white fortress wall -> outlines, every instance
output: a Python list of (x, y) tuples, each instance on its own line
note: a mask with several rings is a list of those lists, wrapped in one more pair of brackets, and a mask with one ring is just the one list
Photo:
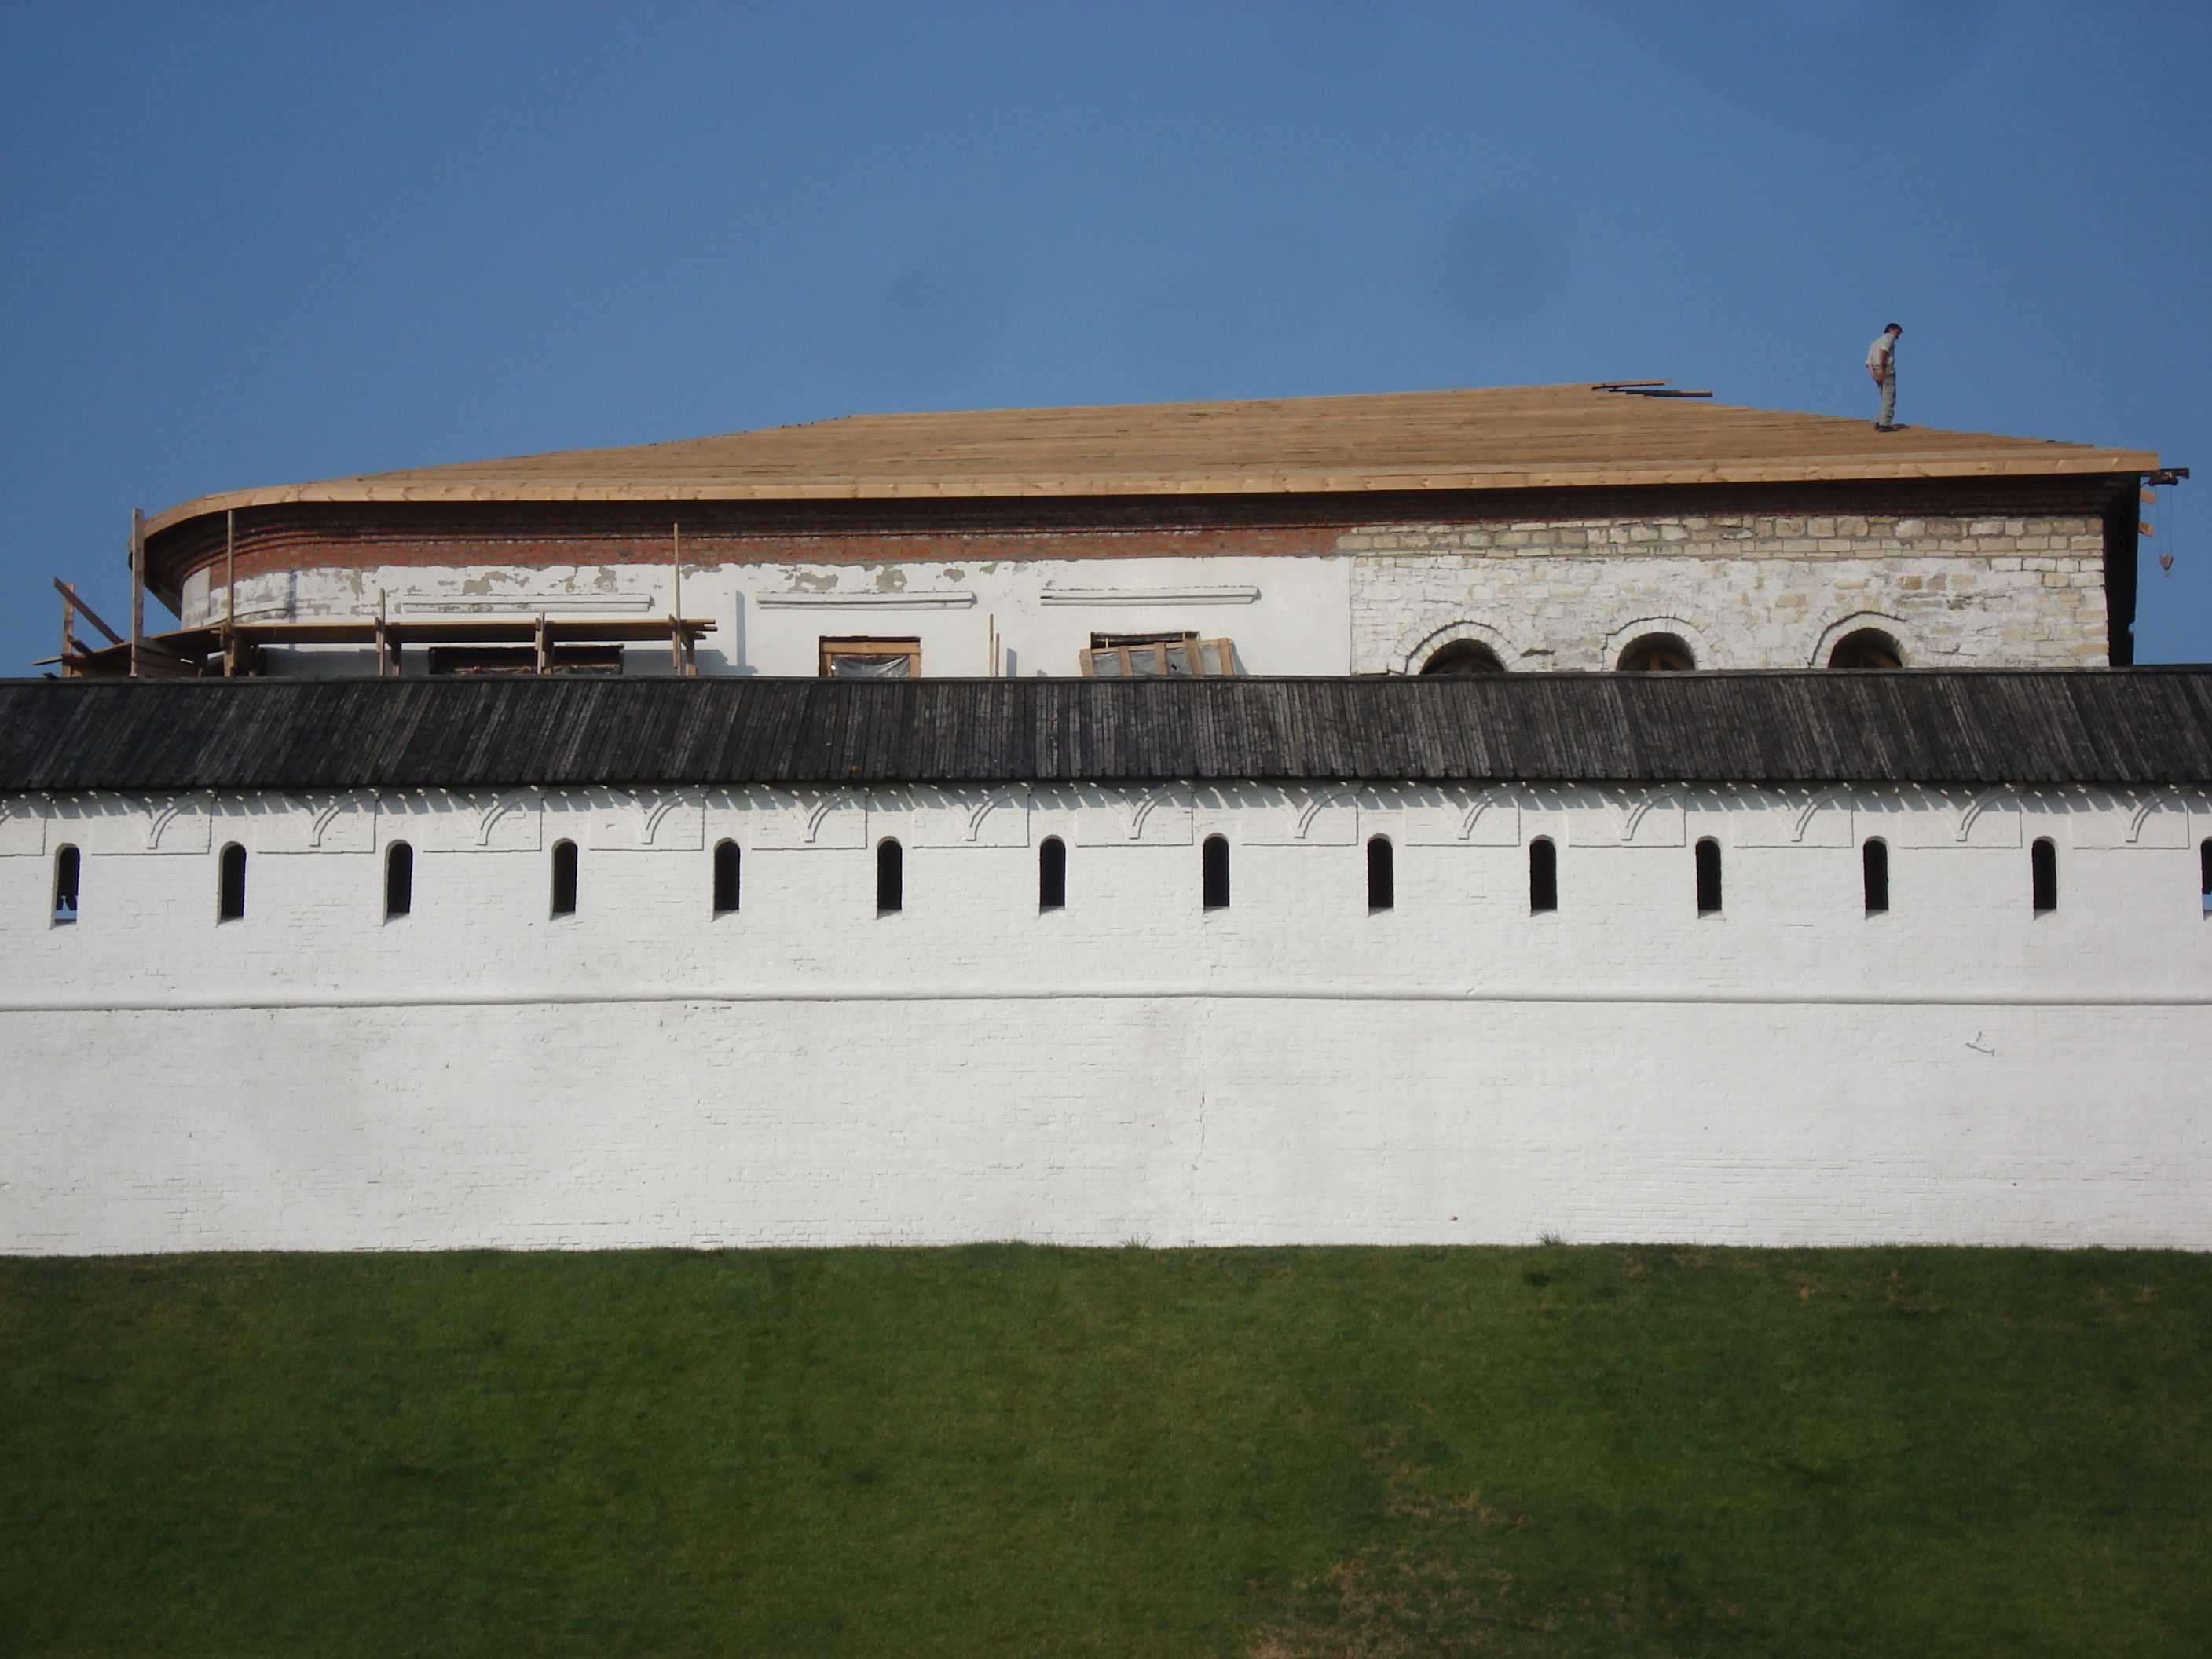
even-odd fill
[[(2212, 830), (2203, 791), (1304, 787), (877, 789), (10, 798), (0, 823), (0, 1034), (9, 1060), (0, 1129), (0, 1249), (21, 1252), (942, 1242), (1012, 1237), (1100, 1244), (1671, 1239), (1780, 1245), (1905, 1241), (2211, 1247), (2212, 925), (2198, 898), (2198, 845)], [(384, 849), (402, 838), (416, 850), (412, 914), (383, 916)], [(742, 846), (742, 908), (711, 915), (711, 848), (725, 836)], [(1036, 848), (1049, 835), (1068, 846), (1066, 908), (1039, 914)], [(1697, 913), (1692, 844), (1708, 835), (1723, 848), (1724, 909)], [(1891, 846), (1889, 912), (1864, 913), (1859, 846), (1870, 835)], [(1381, 833), (1395, 845), (1395, 907), (1370, 912), (1364, 843)], [(1231, 842), (1231, 906), (1200, 908), (1200, 842)], [(216, 921), (221, 848), (248, 848), (246, 917)], [(1528, 842), (1557, 845), (1560, 908), (1529, 913)], [(50, 922), (55, 854), (82, 849), (81, 920)], [(550, 849), (579, 846), (578, 913), (549, 916)], [(904, 845), (904, 908), (877, 914), (874, 845)], [(2032, 911), (2029, 843), (2056, 842), (2060, 904)]]

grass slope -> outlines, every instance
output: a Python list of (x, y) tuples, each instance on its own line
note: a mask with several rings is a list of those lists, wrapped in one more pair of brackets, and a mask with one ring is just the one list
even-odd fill
[(1553, 1655), (2192, 1655), (2212, 1654), (2212, 1258), (2163, 1254), (1626, 1249), (1076, 1251), (1006, 1246), (942, 1250), (209, 1257), (0, 1261), (0, 1650), (9, 1654), (1243, 1656)]

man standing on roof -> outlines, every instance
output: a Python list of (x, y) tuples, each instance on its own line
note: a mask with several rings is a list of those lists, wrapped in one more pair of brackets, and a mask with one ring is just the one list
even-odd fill
[(1896, 428), (1893, 418), (1896, 396), (1896, 344), (1902, 332), (1901, 326), (1893, 321), (1874, 342), (1866, 358), (1866, 366), (1881, 393), (1881, 410), (1875, 429), (1887, 432)]

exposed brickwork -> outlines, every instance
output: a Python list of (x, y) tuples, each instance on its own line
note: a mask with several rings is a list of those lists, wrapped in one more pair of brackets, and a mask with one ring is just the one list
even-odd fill
[(1907, 666), (2002, 663), (2090, 667), (2106, 663), (2108, 617), (2104, 592), (2104, 526), (2098, 517), (1987, 518), (1744, 515), (1648, 520), (1531, 521), (1504, 526), (1375, 525), (1342, 537), (1340, 548), (1356, 556), (1352, 590), (1353, 663), (1358, 670), (1413, 672), (1443, 642), (1476, 637), (1492, 645), (1510, 668), (1610, 669), (1636, 633), (1674, 633), (1690, 642), (1699, 667), (1820, 666), (1839, 629), (1857, 624), (1881, 629), (1901, 644)]

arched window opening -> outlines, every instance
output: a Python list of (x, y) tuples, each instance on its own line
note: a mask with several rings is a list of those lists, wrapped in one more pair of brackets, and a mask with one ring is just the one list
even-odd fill
[(1690, 672), (1696, 667), (1693, 653), (1680, 637), (1668, 634), (1656, 634), (1638, 637), (1624, 649), (1617, 665), (1620, 672)]
[(1529, 877), (1529, 906), (1532, 913), (1555, 911), (1558, 907), (1557, 858), (1555, 843), (1547, 837), (1539, 837), (1530, 842), (1528, 856)]
[(234, 842), (224, 845), (220, 855), (219, 875), (219, 921), (241, 920), (246, 913), (246, 853), (242, 845)]
[(1038, 866), (1039, 893), (1038, 906), (1040, 911), (1060, 909), (1066, 905), (1066, 850), (1064, 842), (1057, 836), (1048, 837), (1040, 844)]
[(407, 916), (411, 913), (412, 879), (414, 866), (414, 854), (410, 845), (403, 841), (393, 842), (387, 848), (385, 888), (385, 914), (387, 920)]
[(1205, 909), (1211, 910), (1228, 908), (1231, 902), (1229, 843), (1224, 836), (1214, 835), (1206, 838), (1201, 849), (1202, 870), (1202, 903)]
[(54, 866), (54, 882), (52, 921), (56, 925), (73, 924), (77, 921), (82, 861), (79, 849), (75, 845), (64, 845), (57, 849)]
[(712, 875), (712, 907), (714, 915), (721, 915), (738, 911), (740, 907), (740, 851), (734, 840), (724, 839), (718, 842), (714, 849)]
[(577, 848), (573, 842), (563, 840), (556, 842), (552, 849), (550, 913), (555, 917), (572, 915), (576, 912), (578, 904), (579, 870)]
[(2037, 915), (2054, 911), (2058, 906), (2057, 864), (2054, 842), (2048, 837), (2035, 839), (2031, 848), (2031, 869), (2033, 910)]
[(1888, 850), (1886, 842), (1879, 838), (1869, 838), (1863, 845), (1863, 881), (1865, 912), (1869, 915), (1885, 913), (1889, 909)]
[(1698, 841), (1695, 847), (1695, 868), (1698, 911), (1701, 915), (1719, 914), (1723, 909), (1722, 857), (1720, 847), (1716, 840), (1707, 836)]
[(1393, 845), (1387, 836), (1376, 836), (1370, 838), (1366, 846), (1367, 902), (1370, 912), (1389, 909), (1395, 907), (1395, 857)]
[(1431, 655), (1420, 670), (1421, 676), (1467, 677), (1504, 673), (1504, 668), (1495, 653), (1486, 645), (1478, 641), (1464, 640), (1447, 644)]
[(2203, 914), (2212, 916), (2212, 838), (2208, 838), (2200, 843), (2200, 877)]
[(896, 839), (886, 838), (878, 843), (877, 849), (877, 908), (879, 915), (895, 913), (902, 909), (902, 848)]
[(1879, 629), (1865, 629), (1854, 631), (1838, 641), (1831, 652), (1828, 666), (1833, 669), (1897, 669), (1902, 666), (1901, 652), (1895, 639)]
[(53, 852), (53, 926), (63, 927), (77, 920), (77, 880), (84, 872), (84, 860), (75, 848), (54, 848)]

